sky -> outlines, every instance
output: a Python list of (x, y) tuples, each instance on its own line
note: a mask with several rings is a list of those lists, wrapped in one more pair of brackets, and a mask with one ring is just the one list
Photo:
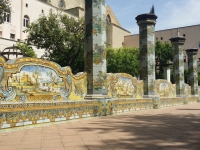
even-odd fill
[(161, 30), (173, 28), (175, 28), (187, 26), (200, 24), (200, 0), (107, 0), (107, 5), (109, 5), (110, 6), (121, 25), (121, 27), (129, 31), (133, 34), (138, 34), (139, 32), (139, 28), (136, 22), (135, 17), (138, 15), (145, 13), (149, 13), (150, 10), (151, 8), (153, 4), (155, 9), (155, 13), (158, 17), (157, 22), (155, 27), (156, 31)]

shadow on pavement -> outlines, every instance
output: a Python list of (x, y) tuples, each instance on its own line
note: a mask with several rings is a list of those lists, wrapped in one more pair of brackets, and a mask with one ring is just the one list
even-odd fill
[[(134, 113), (115, 116), (104, 117), (100, 119), (90, 120), (92, 121), (86, 124), (87, 128), (79, 128), (77, 129), (79, 133), (85, 130), (90, 130), (90, 132), (95, 132), (96, 136), (104, 141), (107, 144), (98, 145), (93, 145), (87, 144), (90, 149), (100, 148), (98, 149), (106, 149), (105, 146), (108, 145), (114, 149), (146, 149), (144, 150), (159, 149), (163, 150), (167, 149), (182, 150), (182, 149), (189, 150), (200, 150), (200, 113), (199, 109), (191, 109), (183, 108), (181, 109), (177, 107), (175, 111), (162, 113), (158, 111), (154, 110), (146, 112), (141, 112), (141, 114), (138, 112)], [(184, 112), (180, 111), (178, 110), (183, 110)], [(194, 112), (190, 111), (194, 110)]]

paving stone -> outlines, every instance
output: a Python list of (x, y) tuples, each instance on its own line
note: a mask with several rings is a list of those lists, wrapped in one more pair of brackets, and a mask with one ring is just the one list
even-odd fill
[(56, 124), (50, 123), (47, 125), (33, 126), (29, 127), (0, 130), (0, 150), (48, 150), (99, 150), (103, 149), (108, 150), (124, 150), (122, 149), (131, 150), (196, 150), (200, 150), (200, 145), (199, 141), (200, 137), (200, 103), (191, 104), (180, 106), (171, 107), (155, 110), (138, 111), (119, 115), (78, 120), (72, 121), (68, 121)]

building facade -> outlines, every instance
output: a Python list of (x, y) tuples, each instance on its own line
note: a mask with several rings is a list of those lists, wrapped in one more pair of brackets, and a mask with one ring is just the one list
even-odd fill
[[(0, 25), (0, 49), (1, 51), (7, 47), (9, 47), (15, 45), (17, 41), (21, 41), (22, 42), (26, 39), (27, 35), (28, 34), (23, 32), (26, 28), (28, 24), (34, 21), (36, 21), (39, 16), (43, 14), (46, 15), (49, 13), (50, 9), (51, 9), (56, 12), (56, 7), (50, 4), (41, 1), (35, 0), (12, 0), (11, 3), (11, 10), (4, 13), (5, 18), (4, 19), (4, 23)], [(38, 57), (42, 57), (40, 56), (43, 55), (44, 51), (43, 50), (34, 48), (35, 52), (37, 53)], [(63, 11), (63, 12), (72, 17), (77, 18), (77, 17), (67, 12)]]
[[(11, 0), (11, 9), (8, 11), (4, 13), (5, 18), (4, 19), (5, 22), (2, 24), (0, 24), (0, 49), (1, 51), (8, 47), (10, 47), (14, 45), (19, 41), (23, 42), (26, 38), (28, 34), (23, 32), (28, 24), (37, 20), (40, 16), (41, 15), (48, 15), (48, 14), (51, 8), (54, 11), (61, 11), (71, 17), (76, 18), (84, 17), (84, 6), (85, 8), (84, 0)], [(110, 24), (110, 28), (108, 36), (109, 46), (115, 48), (122, 47), (123, 45), (124, 40), (124, 36), (130, 35), (130, 32), (122, 28), (119, 22), (115, 16), (113, 12), (109, 6), (107, 6), (106, 9), (107, 20), (108, 20)], [(44, 53), (44, 50), (33, 47), (39, 59)]]
[[(71, 17), (76, 18), (84, 17), (85, 11), (84, 12), (85, 4), (84, 0), (11, 0), (11, 10), (4, 13), (5, 17), (4, 18), (5, 22), (2, 24), (0, 24), (0, 51), (4, 50), (5, 48), (10, 47), (14, 45), (19, 41), (23, 42), (27, 38), (27, 33), (23, 32), (28, 24), (35, 21), (43, 14), (48, 15), (50, 8), (54, 11), (61, 11)], [(107, 36), (108, 46), (113, 48), (128, 47), (139, 47), (139, 35), (137, 34), (133, 35), (127, 30), (123, 28), (115, 15), (112, 10), (110, 6), (106, 6), (106, 15), (107, 23), (110, 24), (109, 30), (107, 32)], [(177, 32), (178, 30), (180, 35), (185, 37), (186, 39), (185, 45), (185, 49), (196, 48), (200, 49), (200, 25), (194, 25), (192, 26), (182, 27), (164, 30), (156, 31), (155, 34), (156, 39), (164, 42), (168, 41), (172, 37), (177, 36)], [(39, 59), (44, 53), (44, 50), (33, 47)], [(197, 58), (200, 58), (200, 50), (197, 55)], [(185, 55), (185, 59), (187, 60), (187, 55)]]
[[(186, 38), (186, 40), (184, 44), (184, 49), (198, 48), (197, 60), (199, 60), (200, 58), (200, 23), (199, 25), (195, 25), (183, 27), (169, 29), (157, 31), (155, 32), (155, 36), (156, 40), (158, 40), (164, 42), (170, 42), (169, 40), (170, 38), (178, 36), (179, 33), (179, 36), (182, 36)], [(137, 34), (133, 35), (129, 35), (124, 37), (124, 47), (139, 47), (139, 35)], [(184, 54), (184, 58), (187, 63), (187, 56), (185, 52)]]

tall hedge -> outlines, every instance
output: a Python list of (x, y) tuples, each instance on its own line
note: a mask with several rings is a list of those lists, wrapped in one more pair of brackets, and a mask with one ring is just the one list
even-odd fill
[(139, 75), (139, 49), (137, 48), (121, 48), (117, 49), (109, 48), (107, 50), (107, 72), (110, 73), (127, 73), (133, 76), (138, 77)]

